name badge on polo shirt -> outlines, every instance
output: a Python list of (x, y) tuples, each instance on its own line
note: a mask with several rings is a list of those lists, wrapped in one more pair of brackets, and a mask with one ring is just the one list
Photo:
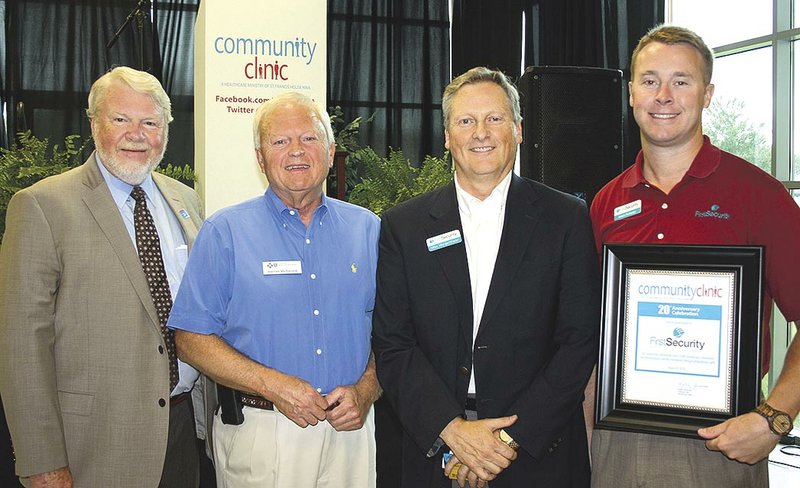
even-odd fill
[(429, 252), (431, 252), (463, 242), (459, 229), (456, 229), (451, 231), (426, 239), (426, 244)]
[(642, 200), (636, 200), (629, 203), (619, 206), (614, 209), (614, 221), (618, 221), (641, 213), (642, 209)]
[(302, 274), (302, 270), (301, 261), (268, 261), (262, 262), (263, 275), (277, 275), (298, 274)]

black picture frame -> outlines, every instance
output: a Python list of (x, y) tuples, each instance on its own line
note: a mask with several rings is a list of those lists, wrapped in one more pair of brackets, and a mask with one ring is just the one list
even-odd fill
[[(697, 429), (710, 426), (750, 411), (760, 402), (760, 360), (763, 305), (763, 268), (764, 250), (762, 246), (730, 246), (623, 244), (605, 244), (603, 250), (603, 291), (601, 337), (598, 363), (595, 420), (597, 428), (693, 438), (698, 438)], [(716, 378), (713, 373), (714, 346), (704, 353), (696, 351), (709, 342), (693, 341), (667, 340), (656, 334), (646, 335), (649, 330), (667, 330), (684, 319), (649, 315), (654, 305), (636, 294), (653, 290), (667, 294), (682, 290), (680, 286), (658, 285), (662, 277), (668, 283), (683, 280), (720, 280), (731, 285), (730, 298), (717, 299), (726, 313), (720, 313)], [(704, 324), (716, 325), (717, 321), (687, 318), (685, 323), (694, 330), (716, 330)], [(672, 313), (682, 313), (685, 309), (699, 315), (698, 310), (717, 310), (717, 306), (691, 305), (672, 307)], [(693, 404), (694, 391), (723, 391), (722, 395), (699, 395), (706, 403)], [(689, 288), (687, 294), (711, 293), (704, 287)], [(683, 325), (673, 328), (673, 335), (684, 334)], [(670, 368), (681, 369), (685, 364), (692, 373), (676, 372)], [(666, 354), (659, 353), (667, 342), (671, 346)], [(725, 287), (713, 290), (723, 297)], [(665, 380), (668, 385), (663, 389), (658, 382)], [(698, 359), (691, 354), (707, 354)], [(717, 340), (713, 331), (708, 337)], [(659, 315), (664, 305), (658, 304)], [(711, 374), (693, 374), (705, 371)]]

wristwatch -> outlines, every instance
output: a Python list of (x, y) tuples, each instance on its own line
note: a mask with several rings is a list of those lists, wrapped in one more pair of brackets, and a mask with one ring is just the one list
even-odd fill
[(789, 434), (792, 431), (793, 425), (791, 417), (785, 412), (775, 409), (765, 402), (764, 402), (759, 405), (753, 411), (759, 414), (767, 420), (770, 430), (774, 433), (780, 436), (784, 436)]
[(519, 444), (502, 428), (499, 433), (499, 437), (501, 441), (505, 443), (510, 447), (515, 450), (519, 449)]

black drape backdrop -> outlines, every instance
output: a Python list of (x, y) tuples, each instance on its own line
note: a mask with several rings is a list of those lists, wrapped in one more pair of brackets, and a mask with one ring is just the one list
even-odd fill
[(455, 0), (453, 4), (452, 53), (452, 72), (455, 77), (476, 66), (486, 66), (493, 69), (499, 69), (515, 80), (520, 76), (522, 45), (522, 14), (526, 1), (522, 0), (495, 0), (491, 2), (480, 0)]
[(30, 128), (37, 137), (48, 137), (54, 142), (62, 142), (65, 135), (75, 133), (87, 137), (91, 134), (84, 110), (89, 87), (95, 79), (113, 66), (125, 65), (149, 71), (162, 80), (173, 102), (173, 114), (176, 120), (170, 127), (171, 141), (164, 160), (178, 164), (191, 163), (193, 159), (192, 137), (193, 75), (192, 41), (194, 20), (199, 0), (154, 1), (139, 32), (135, 18), (124, 30), (114, 44), (107, 50), (106, 45), (137, 5), (137, 0), (77, 0), (68, 2), (24, 0), (7, 0), (3, 2), (5, 27), (3, 40), (5, 58), (0, 75), (0, 94), (7, 110), (2, 143), (7, 147), (16, 132)]
[(194, 167), (194, 27), (200, 0), (170, 0), (154, 2), (153, 20), (156, 27), (153, 58), (160, 61), (153, 63), (153, 74), (159, 78), (171, 99), (174, 119), (170, 126), (170, 139), (164, 161), (179, 165), (189, 164)]
[(375, 119), (361, 128), (361, 144), (373, 147), (378, 154), (386, 154), (389, 147), (400, 149), (414, 162), (421, 162), (426, 154), (440, 155), (444, 152), (441, 107), (441, 91), (449, 80), (449, 26), (447, 2), (439, 0), (328, 0), (328, 101), (330, 106), (341, 105), (347, 121), (359, 116), (366, 118), (375, 113)]

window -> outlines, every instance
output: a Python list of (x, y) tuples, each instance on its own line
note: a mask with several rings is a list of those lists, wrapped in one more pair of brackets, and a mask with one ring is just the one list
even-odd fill
[[(795, 115), (800, 113), (800, 51), (796, 39), (800, 40), (800, 0), (708, 0), (701, 2), (690, 0), (665, 0), (667, 22), (687, 27), (698, 33), (715, 52), (715, 67), (712, 81), (715, 85), (715, 96), (704, 117), (704, 130), (718, 146), (742, 157), (768, 171), (784, 183), (795, 199), (800, 205), (800, 120), (794, 121)], [(766, 390), (772, 387), (782, 369), (785, 352), (797, 331), (785, 321), (776, 307), (773, 322), (772, 366), (764, 384)], [(795, 425), (800, 426), (800, 417)]]

